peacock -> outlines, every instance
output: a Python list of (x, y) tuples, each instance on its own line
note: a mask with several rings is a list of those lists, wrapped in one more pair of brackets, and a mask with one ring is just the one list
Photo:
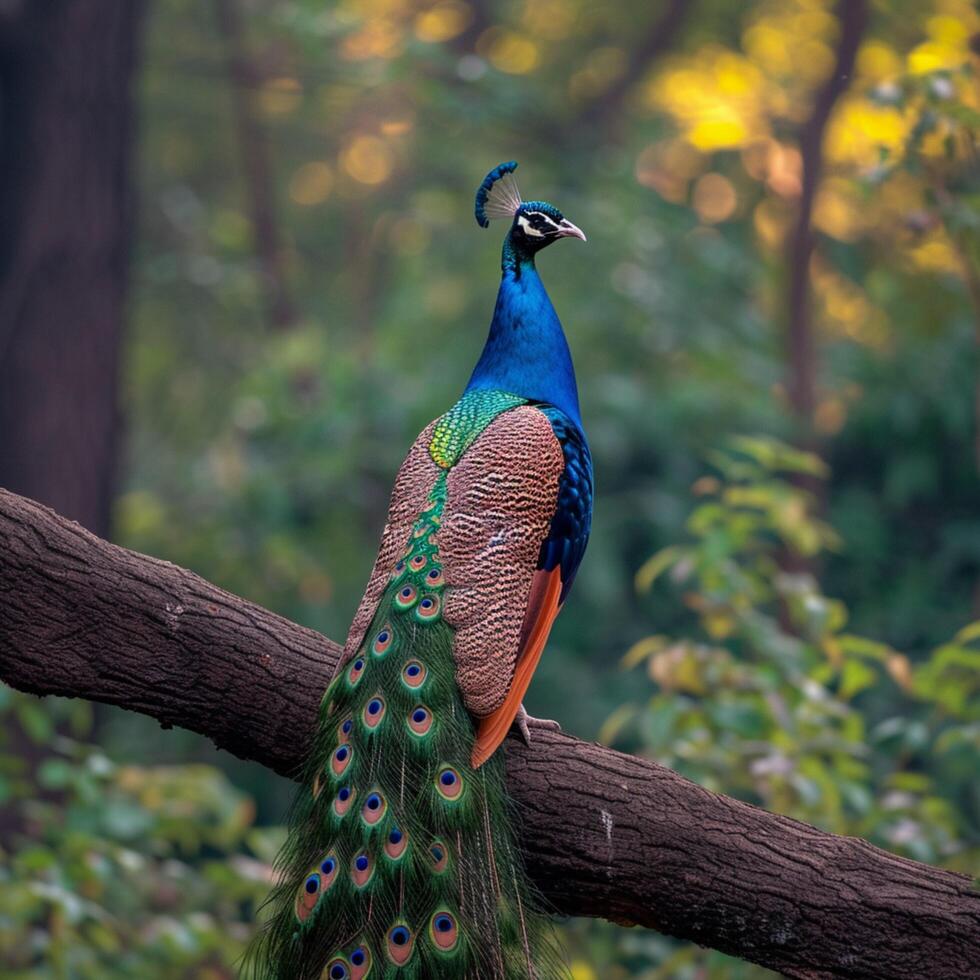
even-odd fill
[(387, 980), (552, 978), (566, 976), (554, 935), (530, 887), (516, 843), (499, 745), (514, 725), (527, 740), (531, 723), (521, 704), (553, 624), (572, 586), (590, 534), (593, 488), (591, 457), (582, 425), (573, 363), (561, 324), (534, 265), (537, 253), (562, 237), (586, 238), (554, 205), (521, 200), (512, 161), (495, 167), (478, 187), (474, 214), (485, 229), (493, 218), (510, 221), (502, 252), (502, 277), (487, 341), (460, 400), (419, 434), (397, 476), (376, 561), (332, 682), (324, 695), (303, 785), (278, 865), (280, 883), (270, 898), (272, 913), (248, 960), (250, 975), (265, 980)]

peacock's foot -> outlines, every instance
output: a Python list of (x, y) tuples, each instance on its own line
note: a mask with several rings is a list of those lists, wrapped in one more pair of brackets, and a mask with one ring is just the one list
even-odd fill
[(516, 728), (524, 744), (528, 746), (531, 744), (530, 728), (535, 728), (552, 731), (561, 731), (560, 724), (553, 720), (536, 718), (529, 715), (522, 703), (513, 722), (512, 727)]

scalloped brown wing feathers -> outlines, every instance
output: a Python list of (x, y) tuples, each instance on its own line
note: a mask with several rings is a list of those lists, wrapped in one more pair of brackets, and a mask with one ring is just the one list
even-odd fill
[(473, 764), (480, 765), (504, 738), (516, 714), (558, 609), (560, 577), (537, 572), (537, 559), (556, 507), (559, 479), (564, 468), (563, 452), (546, 415), (528, 406), (508, 410), (491, 423), (448, 474), (446, 510), (438, 537), (447, 583), (444, 617), (453, 630), (457, 681), (468, 709), (479, 721)]
[[(453, 652), (457, 679), (464, 702), (479, 724), (472, 759), (476, 767), (488, 758), (507, 734), (529, 684), (558, 610), (561, 581), (558, 569), (548, 573), (537, 570), (537, 559), (555, 510), (565, 457), (548, 419), (534, 407), (521, 406), (502, 413), (479, 436), (447, 474), (446, 503), (437, 538), (446, 581), (444, 619), (454, 630)], [(402, 555), (413, 525), (441, 471), (428, 452), (435, 422), (420, 434), (402, 465), (393, 489), (387, 520), (371, 577), (349, 632), (341, 665), (351, 660), (362, 643), (394, 565)]]

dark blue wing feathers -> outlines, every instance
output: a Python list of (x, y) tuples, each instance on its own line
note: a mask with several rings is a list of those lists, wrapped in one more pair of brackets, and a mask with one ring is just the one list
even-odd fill
[(593, 477), (591, 457), (584, 433), (568, 416), (552, 406), (540, 405), (539, 409), (547, 416), (562, 448), (565, 461), (565, 467), (559, 482), (557, 506), (548, 534), (541, 546), (537, 568), (549, 571), (557, 567), (561, 568), (562, 590), (559, 601), (563, 603), (570, 590), (587, 545), (591, 529), (593, 493)]

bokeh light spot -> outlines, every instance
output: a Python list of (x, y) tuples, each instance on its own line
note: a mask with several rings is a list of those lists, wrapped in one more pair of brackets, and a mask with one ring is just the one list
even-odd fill
[(731, 217), (737, 205), (737, 194), (733, 185), (726, 177), (719, 173), (711, 172), (699, 178), (694, 188), (692, 204), (700, 220), (706, 223), (718, 223)]
[(472, 19), (472, 11), (466, 4), (457, 2), (442, 2), (417, 15), (414, 22), (414, 30), (417, 37), (424, 42), (437, 43), (446, 41), (457, 36), (468, 26)]
[(296, 109), (302, 96), (302, 89), (298, 79), (290, 77), (280, 77), (271, 79), (262, 86), (259, 93), (259, 105), (264, 113), (271, 116), (285, 115), (290, 113)]
[(364, 184), (375, 185), (384, 182), (391, 174), (394, 162), (392, 152), (388, 145), (378, 137), (365, 135), (355, 137), (342, 152), (341, 158), (344, 169), (353, 179)]
[(500, 71), (511, 74), (525, 74), (534, 70), (538, 65), (540, 58), (538, 46), (535, 42), (516, 32), (494, 27), (485, 32), (478, 41), (478, 51), (485, 54), (491, 64)]
[(296, 203), (306, 206), (319, 204), (326, 200), (332, 189), (334, 181), (333, 171), (327, 164), (321, 161), (314, 161), (303, 165), (296, 170), (290, 182), (289, 189), (290, 196)]

